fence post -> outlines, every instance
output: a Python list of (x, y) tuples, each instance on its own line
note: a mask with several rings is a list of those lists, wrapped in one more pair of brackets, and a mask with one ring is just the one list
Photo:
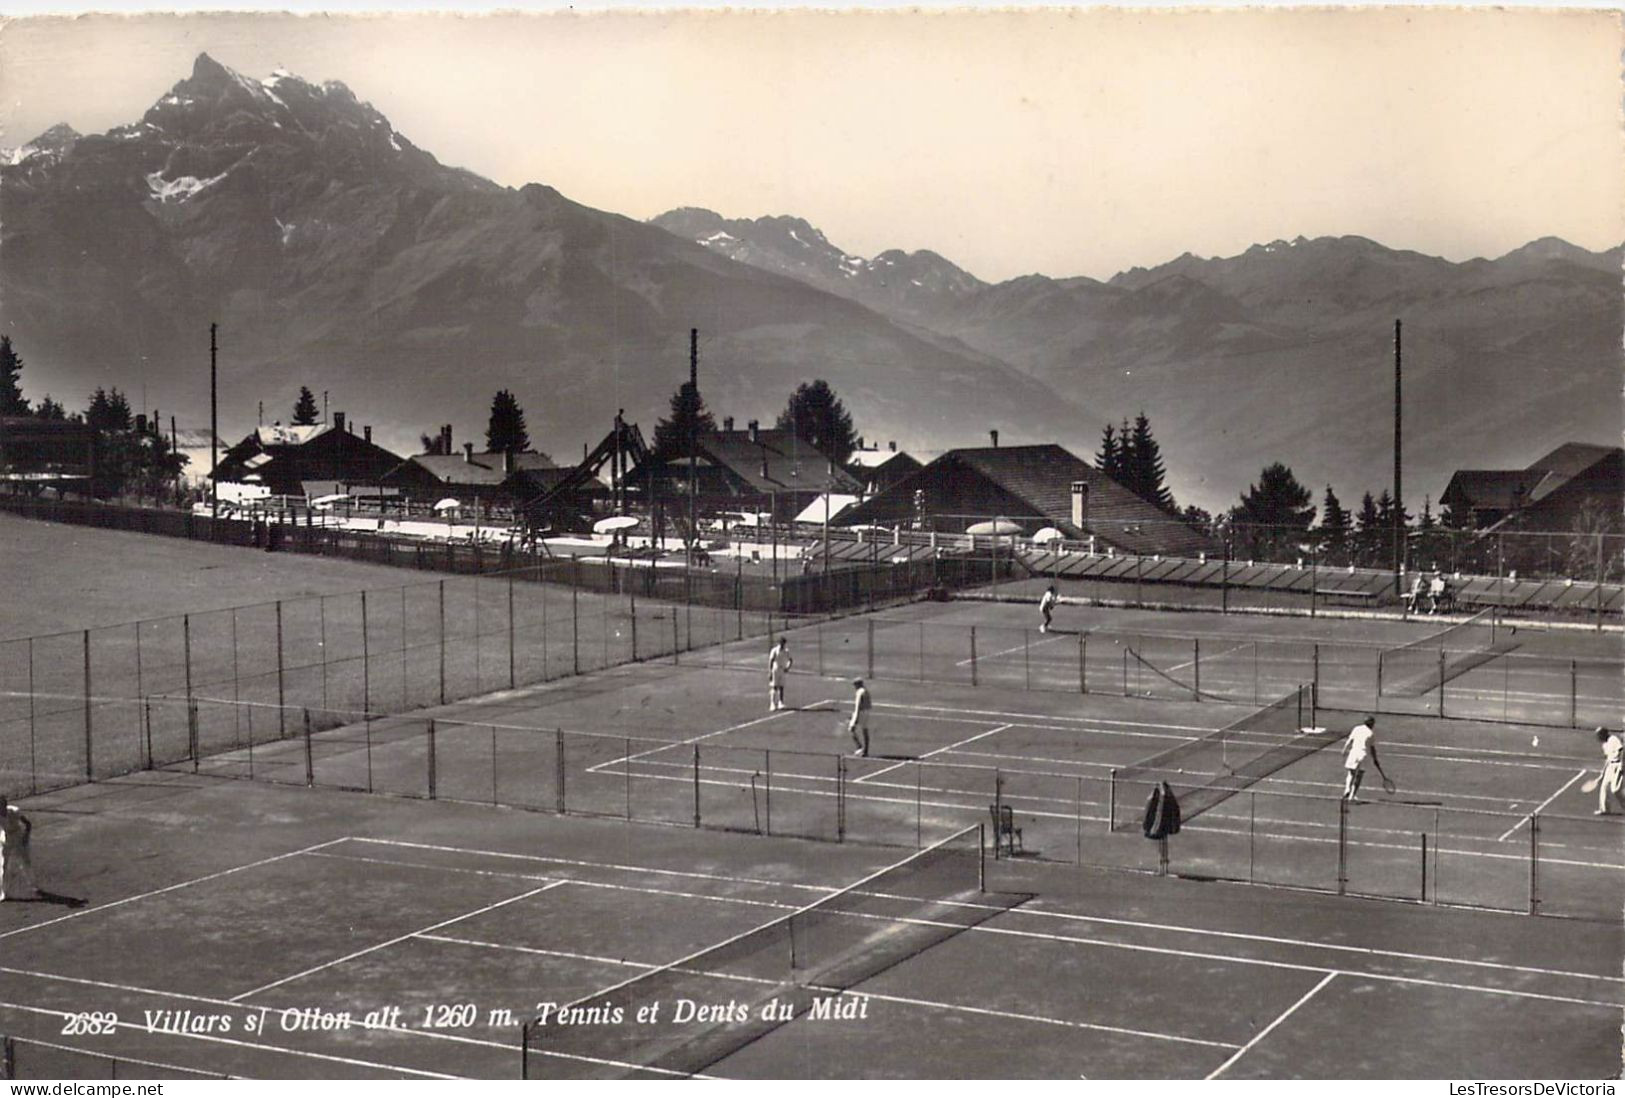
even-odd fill
[(925, 681), (925, 656), (924, 649), (925, 641), (924, 622), (919, 622), (918, 633), (918, 637), (919, 645), (918, 649), (919, 663), (919, 681)]
[(1347, 825), (1348, 801), (1340, 798), (1337, 802), (1338, 806), (1337, 886), (1337, 895), (1344, 895), (1347, 890)]
[(1539, 883), (1539, 840), (1540, 816), (1538, 811), (1530, 816), (1529, 822), (1530, 844), (1530, 859), (1528, 913), (1532, 915), (1538, 915), (1540, 902)]
[(1117, 787), (1117, 768), (1113, 767), (1109, 770), (1108, 783), (1108, 800), (1107, 827), (1109, 832), (1115, 829), (1115, 819)]
[(197, 773), (199, 769), (199, 730), (198, 707), (195, 700), (187, 699), (187, 710), (188, 749), (192, 765), (192, 773)]
[(1578, 723), (1577, 717), (1578, 701), (1577, 668), (1577, 660), (1571, 660), (1570, 667), (1570, 727), (1577, 727)]
[(1376, 699), (1380, 700), (1383, 692), (1383, 653), (1379, 650), (1376, 666)]
[(514, 617), (514, 577), (510, 574), (507, 578), (507, 607), (509, 688), (513, 690), (516, 686), (515, 626)]
[(304, 708), (302, 712), (303, 716), (303, 732), (306, 781), (307, 787), (314, 787), (314, 777), (312, 731), (310, 712), (308, 708)]
[(1318, 548), (1311, 549), (1310, 615), (1312, 619), (1317, 616), (1318, 586)]
[(970, 656), (971, 682), (973, 686), (978, 686), (978, 668), (976, 638), (976, 627), (973, 623), (970, 627), (969, 639), (970, 643)]
[(672, 627), (672, 664), (680, 664), (679, 650), (680, 651), (678, 618), (676, 604), (670, 604)]
[(573, 672), (576, 676), (581, 674), (579, 646), (579, 594), (580, 572), (579, 557), (572, 555), (571, 587), (572, 599), (572, 660)]
[(427, 789), (428, 799), (433, 800), (437, 798), (436, 722), (434, 718), (429, 718), (426, 722), (426, 745)]
[(1420, 835), (1421, 875), (1421, 890), (1419, 901), (1423, 903), (1427, 903), (1428, 869), (1428, 833), (1424, 830)]
[(635, 592), (629, 592), (631, 658), (633, 663), (638, 661), (637, 619)]
[(1080, 631), (1078, 638), (1078, 665), (1080, 694), (1087, 694), (1086, 663), (1086, 634)]
[(562, 815), (567, 813), (566, 783), (566, 760), (565, 737), (562, 728), (556, 730), (555, 777), (555, 807), (558, 814)]
[(370, 714), (370, 652), (368, 636), (369, 630), (369, 622), (367, 593), (364, 588), (360, 593), (363, 659), (363, 714)]
[(15, 1047), (13, 1039), (8, 1036), (0, 1039), (0, 1078), (12, 1080), (17, 1078), (15, 1071)]
[(1313, 645), (1312, 652), (1312, 676), (1311, 683), (1314, 689), (1314, 696), (1318, 703), (1319, 691), (1319, 669), (1320, 665), (1319, 646), (1318, 642)]
[(874, 659), (875, 651), (874, 636), (875, 632), (873, 619), (869, 618), (866, 623), (866, 676), (872, 679), (874, 675)]
[(701, 800), (700, 757), (700, 745), (696, 742), (693, 746), (693, 818), (695, 828), (700, 828), (702, 824)]
[(86, 766), (85, 773), (87, 781), (94, 781), (93, 756), (92, 682), (90, 642), (90, 632), (87, 628), (82, 634), (83, 648), (83, 711)]
[(1596, 625), (1598, 633), (1603, 630), (1604, 620), (1604, 601), (1603, 586), (1606, 574), (1605, 567), (1605, 535), (1600, 531), (1597, 535), (1597, 560), (1595, 586), (1596, 602)]
[(28, 665), (29, 744), (30, 772), (30, 793), (38, 790), (38, 781), (36, 757), (36, 742), (37, 738), (36, 719), (35, 671), (34, 650), (34, 639), (31, 635), (27, 641)]
[(1030, 643), (1030, 630), (1024, 626), (1023, 634), (1024, 689), (1031, 692)]
[(1199, 701), (1201, 696), (1200, 681), (1200, 639), (1193, 636), (1193, 657), (1192, 661), (1193, 675), (1193, 685), (1192, 690), (1193, 700)]
[(817, 647), (817, 658), (818, 672), (821, 678), (825, 674), (823, 636), (822, 631), (822, 623), (820, 622), (815, 624), (815, 631)]
[(1439, 684), (1438, 711), (1441, 718), (1445, 716), (1445, 702), (1447, 667), (1447, 662), (1444, 650), (1442, 646), (1439, 653)]
[(285, 669), (282, 602), (278, 599), (275, 604), (276, 632), (278, 705), (278, 739), (286, 738), (285, 715), (286, 710), (285, 693)]
[(837, 781), (837, 842), (844, 842), (846, 830), (845, 817), (846, 777), (846, 763), (845, 756), (836, 755)]

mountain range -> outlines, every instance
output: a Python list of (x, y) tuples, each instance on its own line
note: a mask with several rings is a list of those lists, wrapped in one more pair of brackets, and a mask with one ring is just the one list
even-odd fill
[(1283, 460), (1313, 489), (1332, 483), (1346, 504), (1392, 483), (1394, 320), (1400, 320), (1407, 503), (1417, 511), (1425, 494), (1436, 500), (1455, 468), (1517, 467), (1566, 440), (1618, 443), (1621, 434), (1622, 248), (1595, 253), (1554, 238), (1540, 239), (1496, 259), (1457, 263), (1351, 236), (1275, 241), (1223, 259), (1185, 255), (1154, 268), (1133, 268), (1105, 281), (1032, 275), (989, 285), (932, 251), (885, 251), (869, 259), (847, 253), (799, 217), (726, 219), (708, 210), (681, 207), (651, 222), (743, 263), (797, 278), (1011, 363), (1067, 397), (1085, 400), (1115, 421), (1146, 410), (1163, 450), (1176, 494), (1210, 506), (1226, 506), (1265, 463)]
[(445, 421), (478, 443), (494, 391), (510, 388), (524, 406), (536, 444), (562, 458), (604, 434), (617, 407), (649, 430), (688, 371), (688, 329), (701, 329), (700, 388), (717, 417), (772, 419), (798, 381), (823, 376), (838, 390), (864, 434), (922, 452), (987, 442), (1056, 441), (1088, 457), (1105, 423), (1146, 411), (1158, 436), (1176, 496), (1212, 508), (1228, 505), (1267, 461), (1284, 460), (1312, 487), (1332, 481), (1347, 503), (1390, 475), (1393, 318), (1405, 319), (1407, 499), (1440, 492), (1452, 468), (1521, 465), (1561, 440), (1617, 441), (1620, 428), (1620, 250), (1595, 254), (1549, 238), (1495, 259), (1455, 263), (1350, 237), (1274, 242), (1225, 259), (1190, 256), (1101, 280), (1033, 275), (990, 285), (929, 250), (850, 256), (797, 217), (733, 220), (688, 207), (645, 223), (580, 204), (539, 183), (511, 189), (440, 162), (339, 82), (312, 83), (286, 72), (251, 80), (205, 56), (137, 122), (90, 136), (60, 125), (0, 157), (0, 324), (25, 358), (24, 391), (78, 407), (96, 386), (113, 386), (194, 423), (207, 421), (208, 324), (219, 322), (222, 434), (287, 416), (300, 384), (331, 392), (331, 405), (404, 454)]
[(286, 72), (250, 80), (202, 54), (190, 74), (134, 123), (88, 137), (59, 126), (0, 159), (0, 324), (24, 355), (24, 388), (35, 400), (49, 391), (73, 409), (95, 386), (110, 385), (195, 421), (207, 412), (208, 325), (219, 322), (222, 435), (252, 428), (263, 400), (267, 419), (286, 418), (301, 384), (330, 392), (331, 406), (403, 453), (415, 452), (419, 435), (452, 421), (460, 439), (483, 433), (492, 395), (506, 387), (520, 399), (535, 443), (561, 457), (604, 436), (620, 407), (648, 433), (688, 371), (689, 328), (701, 329), (700, 388), (716, 417), (771, 420), (802, 379), (825, 377), (858, 413), (862, 431), (915, 447), (984, 439), (996, 427), (1010, 440), (1086, 439), (1101, 417), (1006, 363), (792, 278), (745, 266), (656, 227), (576, 203), (543, 184), (511, 189), (438, 162), (340, 83), (313, 84)]

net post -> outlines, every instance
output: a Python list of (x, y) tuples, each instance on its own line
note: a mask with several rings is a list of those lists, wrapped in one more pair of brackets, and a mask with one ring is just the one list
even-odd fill
[(1539, 842), (1540, 816), (1538, 811), (1530, 815), (1529, 822), (1530, 841), (1528, 915), (1538, 915), (1540, 902), (1539, 881)]
[(1339, 798), (1338, 822), (1337, 895), (1347, 894), (1347, 828), (1348, 800)]
[(429, 718), (426, 723), (426, 751), (427, 785), (428, 800), (437, 800), (436, 722), (434, 718)]
[(310, 712), (308, 708), (302, 709), (303, 719), (304, 756), (307, 787), (314, 787), (314, 780), (312, 730)]
[(1080, 694), (1087, 694), (1086, 663), (1086, 634), (1080, 631), (1078, 638), (1078, 666)]
[(700, 828), (702, 824), (701, 807), (700, 764), (700, 746), (697, 742), (693, 747), (693, 819), (695, 828)]
[(1158, 876), (1168, 876), (1170, 864), (1169, 851), (1169, 844), (1167, 836), (1162, 836), (1158, 840), (1159, 863)]
[(971, 683), (973, 687), (978, 685), (978, 667), (976, 637), (976, 627), (973, 623), (970, 627), (969, 639), (970, 655)]
[(1376, 698), (1381, 699), (1383, 692), (1383, 659), (1384, 653), (1379, 650), (1376, 668)]

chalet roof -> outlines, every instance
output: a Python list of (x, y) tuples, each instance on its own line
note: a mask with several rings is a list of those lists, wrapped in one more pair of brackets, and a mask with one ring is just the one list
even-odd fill
[[(723, 467), (751, 491), (765, 495), (776, 492), (821, 492), (831, 489), (839, 493), (859, 494), (862, 487), (853, 476), (812, 444), (788, 430), (776, 429), (758, 429), (756, 440), (752, 441), (749, 430), (712, 432), (698, 438), (697, 461)], [(686, 466), (687, 455), (670, 460), (666, 465), (674, 470)]]
[(1489, 510), (1510, 510), (1516, 505), (1527, 503), (1535, 486), (1548, 477), (1546, 472), (1536, 469), (1522, 470), (1459, 470), (1455, 472), (1440, 501), (1449, 505), (1461, 498), (1469, 508)]
[(463, 455), (422, 454), (407, 460), (427, 471), (440, 482), (446, 484), (485, 485), (495, 486), (501, 484), (507, 475), (501, 469), (500, 454), (494, 466), (478, 461), (466, 460)]

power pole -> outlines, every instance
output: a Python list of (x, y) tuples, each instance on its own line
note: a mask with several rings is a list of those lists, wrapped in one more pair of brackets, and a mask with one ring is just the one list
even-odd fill
[(1394, 469), (1393, 562), (1396, 595), (1401, 591), (1404, 562), (1405, 536), (1402, 482), (1402, 321), (1396, 318), (1394, 326)]
[[(170, 418), (171, 436), (171, 456), (178, 456), (178, 433), (176, 425), (176, 417), (172, 414)], [(182, 474), (177, 463), (175, 477), (175, 501), (178, 507), (182, 500)]]
[(698, 423), (697, 416), (699, 400), (697, 380), (697, 346), (698, 328), (692, 328), (690, 342), (690, 383), (693, 406), (690, 411), (689, 440), (689, 514), (688, 563), (691, 568), (694, 561), (694, 551), (697, 545), (697, 453)]
[(217, 380), (217, 323), (210, 323), (210, 392), (211, 414), (211, 518), (215, 520), (218, 516), (218, 482), (217, 478), (218, 456)]

